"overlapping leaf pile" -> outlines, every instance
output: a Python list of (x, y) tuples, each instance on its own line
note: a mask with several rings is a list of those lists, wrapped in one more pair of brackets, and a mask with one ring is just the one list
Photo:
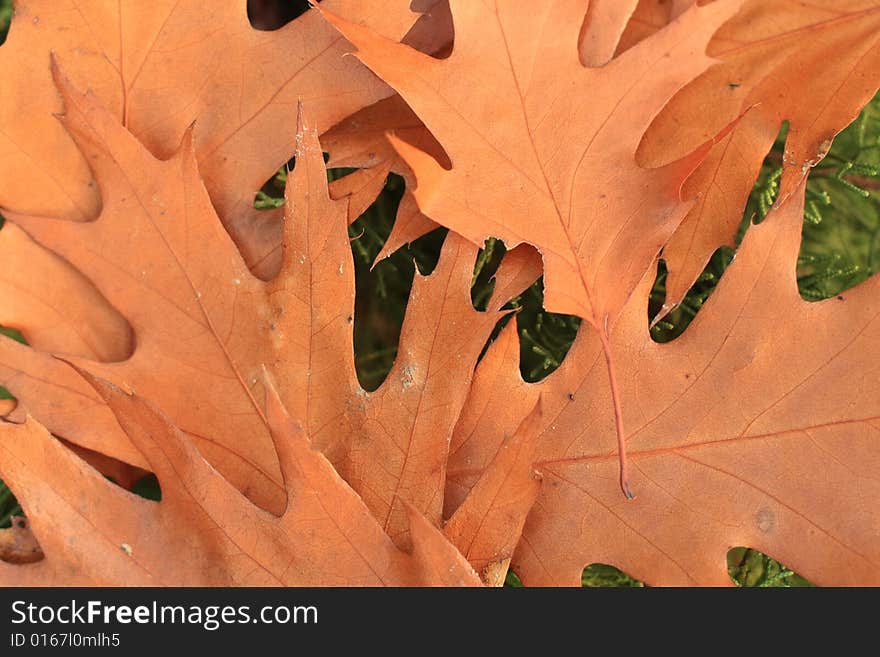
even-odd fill
[[(413, 3), (405, 2), (325, 2), (276, 32), (255, 32), (237, 2), (206, 23), (192, 2), (161, 3), (142, 15), (114, 3), (19, 2), (9, 41), (0, 50), (22, 72), (6, 79), (0, 100), (1, 160), (5, 225), (1, 233), (0, 324), (21, 329), (30, 345), (0, 340), (0, 381), (19, 401), (0, 429), (0, 474), (21, 500), (39, 550), (20, 527), (6, 533), (0, 579), (9, 584), (312, 584), (469, 585), (502, 583), (510, 563), (526, 584), (577, 584), (586, 563), (614, 563), (652, 584), (723, 584), (725, 550), (743, 543), (773, 554), (819, 583), (880, 583), (880, 290), (875, 276), (841, 298), (808, 304), (798, 294), (795, 276), (806, 176), (880, 85), (880, 2), (842, 1), (829, 8), (744, 0), (690, 2), (563, 0), (527, 9), (512, 0)], [(346, 227), (373, 201), (391, 171), (403, 174), (408, 186), (383, 256), (441, 224), (451, 229), (435, 272), (414, 281), (394, 368), (379, 389), (368, 393), (357, 381), (352, 346), (355, 282)], [(783, 120), (790, 124), (780, 196), (766, 221), (751, 229), (715, 294), (683, 337), (664, 345), (651, 341), (645, 308), (659, 252), (668, 259), (670, 304), (678, 303), (717, 244), (730, 241), (763, 158)], [(509, 300), (539, 277), (543, 263), (547, 310), (575, 314), (586, 321), (561, 369), (536, 385), (519, 378), (517, 337), (512, 322), (478, 361)], [(470, 293), (477, 249), (491, 236), (508, 245), (487, 311), (474, 310)], [(253, 210), (254, 190), (292, 155), (283, 215)], [(146, 501), (107, 481), (99, 470), (122, 481), (133, 468), (158, 475), (163, 500)], [(330, 151), (329, 165), (360, 169), (328, 187), (321, 146)], [(805, 346), (796, 331), (808, 321), (818, 335)]]

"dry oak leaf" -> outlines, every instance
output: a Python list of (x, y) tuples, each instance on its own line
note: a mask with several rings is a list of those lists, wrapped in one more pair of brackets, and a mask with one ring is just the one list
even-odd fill
[(706, 152), (703, 148), (675, 163), (657, 170), (637, 166), (634, 154), (644, 131), (672, 94), (707, 69), (712, 61), (702, 54), (712, 32), (739, 7), (740, 0), (724, 1), (685, 13), (679, 21), (600, 68), (584, 68), (579, 59), (578, 44), (586, 13), (583, 1), (565, 0), (525, 9), (523, 3), (506, 0), (487, 2), (450, 1), (455, 27), (455, 45), (448, 59), (437, 60), (320, 9), (358, 49), (355, 55), (398, 92), (442, 145), (452, 162), (451, 170), (443, 169), (434, 158), (396, 139), (395, 146), (415, 173), (418, 185), (414, 193), (423, 213), (480, 245), (492, 235), (514, 246), (527, 241), (543, 254), (546, 281), (545, 304), (550, 311), (579, 315), (601, 330), (613, 323), (621, 307), (689, 207), (678, 195), (682, 184)]
[[(24, 232), (8, 224), (0, 233), (0, 252), (3, 265), (0, 269), (0, 325), (15, 327), (25, 336), (30, 344), (44, 351), (86, 357), (101, 361), (125, 360), (134, 348), (132, 332), (124, 317), (108, 304), (91, 282), (58, 257), (35, 244)], [(76, 306), (69, 303), (70, 299), (78, 299)]]
[[(385, 185), (389, 172), (399, 173), (406, 179), (407, 185), (391, 232), (376, 259), (376, 263), (403, 246), (437, 228), (437, 224), (421, 214), (411, 192), (414, 182), (411, 172), (385, 137), (385, 132), (393, 131), (440, 158), (444, 158), (443, 150), (400, 98), (395, 94), (349, 116), (322, 135), (322, 146), (331, 153), (327, 168), (347, 167), (362, 169), (330, 183), (330, 194), (333, 199), (349, 198), (349, 218), (352, 223), (371, 205)], [(421, 16), (402, 41), (418, 50), (437, 56), (447, 54), (453, 40), (453, 26), (448, 0), (413, 0), (410, 8)], [(265, 276), (276, 270), (281, 245), (268, 233), (268, 239), (261, 239), (260, 253), (255, 252), (249, 263), (253, 271)], [(283, 209), (263, 210), (262, 217), (269, 227), (280, 220)]]
[[(329, 167), (352, 167), (363, 169), (331, 184), (331, 195), (337, 199), (354, 193), (363, 197), (363, 202), (351, 205), (353, 218), (357, 217), (355, 211), (365, 209), (364, 202), (371, 198), (374, 188), (383, 184), (388, 173), (393, 172), (403, 176), (407, 184), (392, 230), (375, 261), (389, 256), (399, 248), (436, 229), (438, 225), (420, 211), (412, 192), (415, 185), (415, 175), (387, 138), (388, 133), (433, 156), (447, 169), (451, 166), (443, 149), (399, 95), (393, 95), (348, 117), (322, 135), (322, 144), (330, 152)], [(581, 61), (590, 66), (603, 65), (611, 59), (636, 5), (635, 0), (598, 1), (590, 2), (581, 35)], [(452, 19), (448, 0), (430, 0), (417, 10), (427, 12), (416, 26), (427, 30), (429, 16), (435, 21), (448, 21), (449, 43), (438, 53), (447, 57), (452, 46)], [(404, 42), (427, 53), (426, 47), (417, 47), (415, 27)], [(440, 35), (448, 29), (444, 27), (434, 27), (432, 43), (442, 43)]]
[(613, 339), (620, 371), (633, 481), (639, 493), (634, 502), (621, 499), (615, 488), (614, 421), (601, 371), (602, 349), (592, 332), (582, 330), (561, 367), (538, 385), (523, 383), (518, 373), (518, 342), (512, 329), (494, 344), (479, 368), (450, 451), (448, 502), (451, 511), (520, 420), (517, 411), (541, 394), (544, 408), (535, 466), (543, 477), (543, 489), (529, 517), (511, 567), (529, 585), (579, 585), (583, 566), (596, 562), (613, 564), (651, 585), (729, 585), (725, 556), (730, 547), (747, 545), (773, 556), (817, 584), (880, 585), (880, 278), (876, 275), (839, 297), (810, 304), (798, 292), (795, 268), (802, 226), (804, 182), (788, 200), (747, 232), (740, 250), (707, 303), (681, 337), (665, 345), (651, 341), (644, 310), (653, 276), (649, 274), (625, 310)]
[(706, 52), (721, 61), (676, 95), (648, 130), (637, 157), (644, 165), (657, 166), (676, 158), (702, 142), (743, 111), (748, 110), (735, 129), (716, 146), (685, 186), (686, 195), (700, 194), (697, 202), (664, 248), (663, 255), (668, 267), (666, 308), (670, 309), (679, 303), (704, 268), (715, 249), (724, 244), (731, 246), (742, 217), (742, 210), (783, 121), (789, 122), (783, 166), (801, 170), (813, 167), (823, 159), (836, 135), (856, 118), (860, 110), (880, 88), (880, 0), (848, 0), (830, 3), (748, 0), (742, 11), (715, 34)]
[(448, 59), (435, 59), (320, 9), (358, 49), (355, 55), (397, 91), (442, 145), (451, 160), (452, 169), (444, 169), (434, 157), (396, 138), (391, 142), (416, 175), (415, 197), (423, 214), (479, 244), (494, 235), (509, 245), (532, 244), (542, 253), (545, 276), (544, 306), (550, 311), (578, 315), (598, 330), (603, 343), (618, 427), (621, 489), (630, 498), (624, 442), (626, 431), (622, 420), (609, 335), (620, 310), (692, 204), (681, 200), (681, 186), (710, 149), (711, 141), (677, 161), (656, 169), (641, 168), (634, 157), (643, 133), (668, 99), (710, 66), (711, 60), (702, 54), (711, 34), (740, 7), (742, 0), (726, 0), (685, 12), (679, 20), (600, 68), (585, 68), (578, 51), (586, 16), (582, 1), (566, 0), (524, 10), (522, 3), (506, 0), (487, 2), (450, 1), (456, 31), (454, 48)]
[(117, 487), (75, 456), (31, 417), (24, 425), (0, 424), (0, 473), (20, 499), (45, 555), (41, 561), (24, 565), (0, 562), (1, 585), (196, 586), (239, 586), (480, 585), (480, 579), (457, 549), (415, 511), (409, 515), (414, 547), (412, 554), (403, 553), (389, 538), (354, 491), (339, 476), (324, 456), (315, 451), (269, 387), (265, 409), (284, 479), (285, 507), (277, 517), (255, 506), (204, 460), (189, 438), (152, 405), (101, 380), (85, 375), (113, 412), (125, 432), (143, 454), (161, 483), (162, 502), (148, 501)]
[[(361, 190), (365, 200), (370, 198), (373, 186), (383, 184), (389, 172), (397, 173), (406, 180), (406, 188), (392, 230), (376, 260), (389, 256), (399, 248), (437, 228), (437, 224), (420, 211), (412, 191), (416, 182), (412, 171), (387, 138), (388, 133), (433, 156), (445, 169), (451, 166), (443, 149), (399, 95), (394, 95), (360, 111), (345, 119), (322, 135), (322, 144), (330, 154), (329, 167), (353, 167), (365, 169), (331, 184), (331, 195), (336, 198)], [(595, 0), (589, 4), (581, 33), (581, 59), (586, 65), (596, 66), (606, 64), (611, 58), (636, 4), (636, 0)], [(448, 56), (452, 46), (452, 19), (448, 0), (429, 0), (416, 8), (426, 12), (417, 27), (426, 30), (430, 24), (427, 19), (442, 23), (433, 26), (433, 44), (443, 43), (442, 33), (449, 32), (449, 42), (436, 53), (418, 45), (416, 29), (407, 36), (406, 44), (436, 56)], [(364, 205), (352, 203), (352, 210), (360, 210)]]
[[(347, 202), (329, 199), (322, 153), (315, 128), (300, 121), (296, 167), (289, 176), (283, 267), (278, 277), (266, 283), (252, 276), (217, 218), (201, 182), (189, 133), (177, 154), (167, 161), (156, 160), (102, 105), (93, 93), (80, 93), (58, 75), (67, 110), (63, 120), (86, 155), (105, 199), (102, 214), (95, 222), (72, 222), (10, 213), (5, 231), (24, 232), (80, 270), (131, 325), (137, 345), (129, 359), (117, 362), (73, 359), (104, 379), (134, 390), (164, 410), (220, 473), (260, 506), (277, 513), (284, 507), (281, 475), (259, 399), (264, 363), (274, 377), (286, 407), (365, 501), (391, 537), (407, 545), (406, 501), (435, 524), (440, 524), (448, 443), (466, 395), (477, 358), (500, 315), (499, 311), (477, 312), (469, 295), (477, 247), (450, 235), (433, 275), (415, 280), (394, 368), (380, 389), (368, 393), (358, 384), (353, 357), (354, 270), (347, 232)], [(44, 353), (7, 339), (0, 340), (0, 380), (44, 426), (60, 438), (137, 466), (148, 465), (120, 429), (103, 401), (66, 366)], [(541, 267), (533, 251), (519, 249), (509, 253), (496, 277), (495, 309), (531, 283)], [(28, 294), (50, 289), (53, 281), (43, 279), (26, 290)], [(3, 294), (22, 294), (13, 287)]]
[(438, 225), (421, 212), (412, 191), (416, 184), (412, 171), (387, 138), (388, 133), (423, 151), (431, 153), (438, 160), (448, 162), (444, 151), (400, 96), (394, 95), (356, 113), (327, 131), (322, 137), (322, 144), (329, 153), (328, 167), (353, 167), (359, 170), (331, 184), (331, 194), (335, 199), (352, 195), (354, 185), (361, 185), (365, 189), (357, 194), (364, 199), (360, 202), (351, 200), (350, 215), (353, 221), (371, 198), (375, 198), (375, 189), (383, 186), (389, 173), (397, 173), (403, 177), (406, 185), (391, 231), (376, 259), (376, 263), (401, 247), (436, 229)]
[(533, 468), (541, 419), (543, 415), (540, 398), (531, 413), (524, 419), (511, 438), (498, 448), (494, 458), (445, 524), (443, 530), (448, 539), (455, 544), (488, 586), (500, 586), (504, 584), (512, 556), (522, 534), (524, 523), (541, 490), (541, 476)]
[[(388, 257), (403, 246), (436, 229), (438, 225), (420, 212), (411, 190), (416, 185), (412, 172), (387, 139), (385, 134), (390, 131), (427, 151), (433, 152), (438, 159), (445, 158), (443, 150), (399, 96), (394, 95), (362, 110), (343, 120), (321, 136), (322, 147), (329, 151), (328, 168), (351, 168), (358, 169), (330, 183), (330, 196), (336, 200), (348, 199), (349, 205), (349, 221), (353, 223), (368, 209), (383, 189), (390, 173), (397, 173), (405, 179), (406, 185), (391, 231), (375, 261)], [(257, 269), (262, 269), (264, 261), (275, 261), (282, 247), (278, 243), (275, 248), (262, 255), (260, 261), (255, 263)], [(272, 215), (283, 216), (283, 208), (264, 211), (269, 221), (277, 221)]]
[[(78, 86), (93, 88), (114, 115), (158, 157), (166, 158), (175, 152), (188, 127), (195, 122), (194, 143), (206, 186), (222, 220), (250, 262), (258, 263), (265, 278), (278, 270), (279, 258), (262, 262), (263, 255), (276, 246), (280, 238), (279, 223), (267, 221), (253, 209), (254, 193), (293, 154), (297, 99), (305, 99), (316, 124), (327, 127), (392, 92), (344, 54), (351, 47), (312, 10), (275, 32), (253, 30), (248, 21), (245, 0), (221, 2), (209, 10), (197, 0), (163, 0), (147, 3), (106, 0), (17, 0), (9, 37), (0, 50), (0, 62), (9, 73), (0, 83), (0, 178), (7, 182), (0, 193), (0, 206), (23, 213), (79, 220), (93, 219), (100, 211), (101, 199), (85, 161), (63, 127), (51, 115), (63, 109), (48, 67), (52, 52)], [(409, 0), (326, 0), (326, 4), (351, 20), (364, 22), (394, 40), (403, 37), (419, 16), (409, 10)]]

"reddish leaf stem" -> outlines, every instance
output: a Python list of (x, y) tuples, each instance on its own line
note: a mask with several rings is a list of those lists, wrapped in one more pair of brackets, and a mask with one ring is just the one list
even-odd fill
[(614, 411), (618, 447), (619, 477), (620, 487), (625, 497), (630, 500), (635, 498), (628, 484), (626, 441), (620, 397), (612, 351), (607, 330), (598, 331), (601, 340), (607, 367)]

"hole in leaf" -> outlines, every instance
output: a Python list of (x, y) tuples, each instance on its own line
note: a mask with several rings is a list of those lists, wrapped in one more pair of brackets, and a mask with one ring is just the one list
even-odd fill
[(160, 485), (155, 475), (151, 473), (138, 480), (132, 488), (132, 492), (144, 498), (155, 501), (161, 501), (162, 497)]
[[(327, 170), (328, 178), (328, 184), (343, 178), (359, 170), (355, 168), (339, 167), (337, 168), (331, 168)], [(325, 162), (329, 160), (329, 153), (324, 153)]]
[(615, 567), (607, 564), (595, 563), (586, 567), (583, 571), (581, 580), (583, 587), (592, 588), (600, 588), (615, 587), (622, 588), (645, 587), (644, 583), (637, 580)]
[(405, 186), (403, 178), (391, 174), (380, 196), (349, 228), (355, 269), (356, 289), (354, 323), (354, 341), (355, 363), (360, 384), (365, 390), (372, 391), (379, 387), (392, 367), (417, 265), (422, 275), (429, 275), (436, 266), (446, 233), (445, 229), (438, 229), (408, 245), (371, 267), (390, 233)]
[(23, 344), (28, 344), (23, 336), (17, 329), (0, 325), (0, 334), (13, 339)]
[(4, 388), (0, 387), (0, 419), (5, 418), (11, 414), (16, 409), (18, 404), (16, 399)]
[(472, 306), (477, 310), (486, 311), (495, 286), (494, 276), (506, 253), (506, 248), (503, 242), (495, 238), (489, 238), (485, 243), (483, 248), (479, 251), (475, 262), (471, 293)]
[[(817, 301), (837, 296), (841, 302), (847, 299), (841, 293), (880, 271), (880, 93), (863, 110), (857, 119), (835, 139), (827, 156), (810, 174), (807, 185), (802, 241), (797, 264), (798, 286), (803, 299)], [(732, 259), (733, 252), (725, 246), (715, 252), (703, 273), (679, 306), (651, 329), (654, 341), (665, 342), (681, 335), (710, 296)], [(752, 222), (759, 224), (769, 213), (777, 196), (788, 124), (784, 123), (762, 167), (748, 200), (735, 240), (738, 247)], [(649, 319), (655, 317), (665, 300), (665, 263), (661, 262), (649, 302)]]
[(295, 158), (291, 158), (288, 162), (281, 166), (261, 187), (255, 195), (253, 204), (256, 209), (261, 210), (271, 210), (277, 208), (282, 207), (284, 203), (284, 193), (287, 177), (288, 170), (293, 170), (295, 163)]
[(526, 381), (533, 382), (539, 381), (555, 371), (564, 360), (578, 332), (581, 322), (580, 318), (568, 315), (547, 312), (543, 307), (543, 277), (507, 306), (521, 309), (516, 318), (520, 340), (521, 359), (520, 364), (521, 374)]
[(787, 568), (782, 564), (759, 551), (746, 547), (735, 547), (728, 551), (727, 558), (729, 576), (734, 583), (742, 587), (810, 587), (814, 585), (801, 576)]
[(508, 570), (505, 580), (504, 585), (505, 587), (516, 588), (521, 588), (524, 586), (522, 582), (516, 573), (512, 570)]
[[(721, 247), (715, 251), (703, 272), (688, 292), (681, 303), (651, 327), (651, 336), (655, 342), (669, 342), (682, 334), (692, 321), (714, 290), (722, 275), (733, 259), (735, 252), (728, 247)], [(660, 312), (666, 299), (666, 283), (667, 269), (665, 259), (658, 262), (658, 274), (649, 296), (648, 311), (649, 321)]]
[(107, 480), (125, 490), (131, 491), (137, 481), (147, 474), (144, 469), (129, 464), (112, 457), (60, 438), (61, 442), (78, 457), (104, 476)]
[[(282, 207), (284, 203), (284, 195), (288, 172), (294, 170), (296, 162), (295, 156), (282, 166), (268, 179), (264, 183), (255, 195), (253, 205), (258, 210), (271, 210)], [(357, 170), (352, 168), (333, 168), (327, 170), (328, 184), (342, 178)], [(329, 158), (329, 154), (323, 153), (325, 164)]]
[(307, 11), (309, 7), (309, 0), (247, 0), (247, 13), (251, 26), (255, 29), (263, 31), (273, 31), (279, 29)]

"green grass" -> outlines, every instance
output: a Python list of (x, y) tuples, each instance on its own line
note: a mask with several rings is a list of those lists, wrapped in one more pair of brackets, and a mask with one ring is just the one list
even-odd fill
[[(855, 123), (837, 138), (826, 160), (811, 174), (798, 273), (799, 286), (804, 299), (817, 300), (833, 296), (875, 274), (880, 266), (880, 196), (877, 177), (880, 164), (880, 96), (876, 97)], [(356, 272), (355, 353), (359, 379), (364, 387), (371, 390), (379, 386), (394, 362), (399, 334), (416, 268), (425, 275), (435, 267), (446, 231), (440, 229), (404, 248), (371, 269), (371, 265), (390, 232), (403, 188), (403, 180), (392, 174), (379, 198), (350, 229)], [(521, 370), (527, 381), (538, 381), (551, 373), (562, 362), (576, 334), (580, 321), (576, 318), (543, 311), (543, 284), (540, 280), (509, 304), (521, 310), (516, 316), (522, 347)], [(655, 341), (669, 341), (682, 333), (713, 291), (734, 253), (723, 247), (714, 254), (705, 271), (678, 308), (651, 330)], [(742, 586), (804, 586), (810, 583), (769, 557), (746, 547), (737, 547), (727, 554), (729, 573), (734, 582)], [(760, 221), (772, 203), (778, 181), (785, 129), (765, 161), (743, 217), (737, 244), (752, 221)], [(504, 244), (491, 239), (475, 263), (473, 298), (475, 307), (482, 308), (491, 289), (491, 275), (504, 253)], [(584, 587), (633, 586), (644, 585), (610, 565), (596, 563), (584, 569), (582, 580)], [(282, 171), (265, 185), (255, 201), (259, 207), (276, 207), (282, 195), (284, 176)], [(645, 320), (657, 312), (665, 300), (665, 266), (661, 261)], [(8, 526), (10, 517), (21, 510), (11, 493), (0, 481), (0, 526)], [(160, 492), (153, 476), (138, 483), (137, 492), (151, 499), (158, 499)], [(4, 37), (11, 11), (10, 0), (0, 0), (0, 42)], [(330, 171), (330, 179), (345, 175), (345, 170)], [(520, 583), (512, 572), (507, 583), (513, 587)], [(19, 334), (0, 327), (0, 332), (21, 339)], [(804, 327), (804, 339), (809, 340), (809, 327)], [(10, 396), (0, 387), (0, 398)]]

